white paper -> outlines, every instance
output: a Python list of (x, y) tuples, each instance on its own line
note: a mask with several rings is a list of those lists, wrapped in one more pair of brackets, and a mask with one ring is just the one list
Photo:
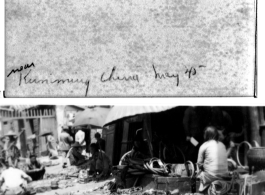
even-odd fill
[(190, 142), (195, 146), (199, 145), (198, 144), (198, 141), (192, 137), (191, 136)]

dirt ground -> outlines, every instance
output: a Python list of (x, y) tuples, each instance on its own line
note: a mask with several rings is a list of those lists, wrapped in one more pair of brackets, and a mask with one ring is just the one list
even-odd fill
[[(64, 193), (75, 192), (80, 192), (90, 190), (98, 187), (103, 185), (107, 182), (114, 179), (111, 178), (109, 179), (105, 181), (96, 182), (92, 181), (86, 184), (82, 184), (75, 182), (75, 184), (73, 187), (69, 187), (64, 189), (60, 189), (48, 191), (43, 193), (36, 193), (39, 195), (63, 195)], [(62, 169), (61, 159), (57, 160), (54, 160), (53, 163), (61, 163), (58, 165), (54, 166), (46, 167), (46, 173), (59, 173), (63, 168)], [(41, 157), (43, 158), (39, 159), (41, 162), (48, 161), (50, 160), (46, 157)], [(99, 192), (95, 193), (95, 192), (90, 193), (93, 194), (102, 194)]]

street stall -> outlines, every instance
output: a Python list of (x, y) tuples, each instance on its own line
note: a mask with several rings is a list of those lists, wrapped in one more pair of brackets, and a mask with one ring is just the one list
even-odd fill
[[(126, 188), (131, 188), (139, 186), (143, 187), (143, 191), (153, 190), (168, 191), (179, 189), (183, 193), (187, 193), (192, 191), (193, 187), (195, 192), (198, 185), (196, 187), (196, 180), (193, 179), (194, 171), (194, 165), (190, 162), (186, 162), (185, 157), (180, 148), (176, 147), (179, 156), (182, 160), (177, 164), (167, 164), (163, 162), (161, 158), (154, 158), (156, 151), (153, 150), (154, 143), (152, 143), (154, 133), (151, 128), (151, 113), (156, 113), (165, 112), (174, 108), (169, 106), (145, 106), (139, 107), (135, 106), (119, 107), (114, 106), (107, 117), (105, 126), (114, 124), (116, 122), (123, 121), (123, 131), (121, 151), (122, 156), (119, 164), (113, 172), (118, 186), (124, 167), (121, 162), (129, 154), (133, 147), (134, 140), (131, 138), (141, 129), (143, 129), (143, 136), (147, 146), (145, 149), (150, 151), (148, 151), (150, 158), (139, 161), (129, 160), (125, 183), (123, 187)], [(162, 153), (167, 156), (168, 151), (164, 150)]]
[[(132, 194), (136, 195), (167, 194), (196, 194), (200, 186), (200, 181), (198, 177), (202, 170), (197, 161), (198, 152), (193, 153), (195, 161), (191, 158), (188, 146), (200, 147), (206, 141), (205, 137), (203, 143), (192, 131), (188, 135), (184, 125), (191, 124), (194, 119), (194, 107), (152, 106), (115, 106), (110, 108), (98, 107), (91, 107), (77, 113), (73, 125), (75, 129), (88, 133), (87, 147), (95, 136), (90, 132), (99, 130), (102, 137), (106, 141), (104, 155), (106, 155), (113, 166), (110, 177), (99, 180), (102, 185), (95, 185), (97, 180), (89, 173), (90, 168), (89, 164), (64, 168), (53, 161), (41, 161), (46, 168), (54, 169), (45, 175), (43, 180), (31, 182), (29, 188), (33, 194), (43, 192), (47, 193), (54, 192), (59, 194), (64, 191), (68, 195), (109, 194), (117, 195)], [(215, 131), (217, 136), (224, 132), (224, 136), (220, 138), (225, 155), (211, 154), (215, 158), (222, 156), (229, 171), (227, 176), (220, 179), (211, 180), (205, 194), (214, 195), (214, 194), (245, 195), (249, 194), (260, 195), (265, 189), (265, 173), (264, 124), (263, 108), (230, 107), (199, 107), (199, 120), (204, 126), (208, 125), (205, 121), (209, 120), (221, 130), (223, 119), (226, 130)], [(223, 144), (227, 135), (231, 136), (229, 142), (228, 148)], [(33, 112), (23, 116), (34, 117), (44, 117)], [(76, 189), (81, 185), (90, 186), (90, 189)], [(28, 135), (28, 139), (36, 139), (36, 136)], [(187, 120), (187, 109), (192, 117)], [(49, 118), (55, 115), (50, 111), (51, 115), (44, 115)], [(233, 147), (228, 156), (225, 152)], [(22, 117), (17, 114), (11, 117)], [(204, 128), (200, 136), (207, 130)], [(219, 143), (219, 138), (216, 138), (215, 142)], [(221, 114), (223, 117), (215, 117)], [(69, 192), (63, 189), (69, 188)], [(39, 136), (46, 132), (42, 131)], [(20, 134), (24, 133), (22, 128)], [(198, 127), (193, 124), (193, 128)]]
[[(126, 180), (126, 189), (141, 186), (146, 190), (169, 190), (178, 189), (181, 194), (194, 192), (198, 191), (199, 180), (193, 178), (192, 168), (185, 166), (186, 162), (185, 156), (187, 155), (185, 147), (187, 143), (185, 139), (185, 135), (182, 124), (184, 112), (187, 107), (177, 107), (154, 109), (150, 108), (133, 106), (124, 107), (114, 106), (107, 117), (105, 126), (113, 132), (112, 137), (114, 143), (111, 147), (115, 150), (110, 154), (114, 157), (113, 162), (117, 165), (118, 163), (117, 158), (121, 158), (124, 154), (132, 149), (133, 141), (131, 138), (139, 128), (143, 128), (145, 138), (148, 143), (148, 150), (152, 157), (156, 157), (164, 163), (174, 166), (182, 167), (182, 174), (169, 175), (178, 171), (169, 169), (170, 174), (166, 175), (159, 172), (153, 172), (144, 166), (144, 170), (137, 170), (129, 169), (128, 174), (129, 176)], [(205, 110), (214, 110), (226, 116), (226, 125), (230, 130), (231, 134), (236, 142), (240, 143), (245, 140), (250, 140), (250, 138), (257, 137), (256, 133), (251, 133), (252, 137), (248, 137), (249, 133), (255, 127), (260, 124), (259, 119), (253, 119), (253, 108), (238, 107), (233, 109), (228, 107), (222, 108), (208, 107), (204, 107)], [(237, 159), (233, 153), (233, 159), (236, 163), (237, 169), (231, 170), (230, 175), (224, 182), (213, 182), (210, 188), (214, 190), (221, 188), (223, 192), (229, 189), (231, 194), (241, 192), (250, 182), (243, 182), (248, 171), (246, 155), (248, 148), (242, 147), (237, 152)], [(239, 159), (243, 162), (244, 166), (237, 166)], [(119, 151), (116, 150), (115, 144), (121, 144)], [(228, 123), (230, 119), (234, 120), (232, 125)], [(233, 161), (228, 161), (229, 166), (231, 165)], [(118, 164), (117, 168), (123, 169)], [(235, 144), (235, 150), (239, 145)], [(184, 161), (181, 153), (184, 153)], [(199, 172), (195, 167), (195, 172)], [(229, 120), (229, 114), (232, 116)], [(257, 110), (262, 110), (258, 108)]]
[(78, 113), (77, 114), (75, 117), (73, 127), (76, 130), (81, 130), (85, 132), (85, 137), (87, 144), (86, 149), (88, 153), (89, 151), (89, 144), (93, 141), (91, 140), (96, 141), (94, 137), (95, 133), (100, 129), (102, 135), (104, 130), (103, 126), (104, 124), (107, 116), (110, 110), (109, 107), (95, 107), (91, 108), (87, 108), (83, 111)]

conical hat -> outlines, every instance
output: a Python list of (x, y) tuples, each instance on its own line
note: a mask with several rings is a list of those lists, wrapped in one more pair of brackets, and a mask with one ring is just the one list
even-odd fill
[(41, 132), (40, 136), (45, 136), (53, 134), (50, 130), (44, 129), (42, 133)]
[(15, 131), (9, 130), (2, 138), (9, 136), (12, 136), (16, 138), (17, 137), (19, 136), (14, 132)]

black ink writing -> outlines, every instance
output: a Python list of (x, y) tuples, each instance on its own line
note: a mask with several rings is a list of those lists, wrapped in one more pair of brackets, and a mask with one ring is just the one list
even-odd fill
[(25, 66), (20, 66), (20, 68), (14, 69), (6, 76), (8, 77), (13, 73), (20, 72), (26, 69), (33, 67), (35, 67), (34, 63), (33, 62), (29, 65), (30, 64), (23, 65)]
[[(33, 79), (29, 79), (27, 80), (28, 75), (32, 72), (31, 71), (30, 69), (29, 71), (24, 77), (24, 83), (27, 84), (31, 84), (35, 83), (36, 84), (41, 84), (39, 83), (44, 84), (44, 83), (48, 84), (48, 80), (47, 79), (41, 80)], [(21, 83), (22, 75), (20, 72), (20, 85)]]
[[(196, 72), (196, 68), (192, 67), (191, 68), (187, 69), (189, 68), (186, 69), (185, 74), (188, 74), (188, 78), (191, 78), (192, 75), (196, 75), (197, 71)], [(197, 67), (202, 68), (207, 67), (204, 65), (200, 65)]]
[[(43, 79), (39, 79), (38, 77), (34, 78), (30, 77), (30, 75), (32, 71), (31, 67), (35, 67), (35, 65), (32, 61), (31, 65), (27, 64), (17, 69), (13, 69), (8, 75), (7, 77), (8, 77), (13, 73), (19, 72), (19, 87), (23, 84), (34, 84), (59, 85), (66, 84), (70, 85), (71, 84), (83, 84), (86, 86), (85, 91), (85, 97), (89, 96), (88, 95), (90, 84), (91, 84), (89, 79), (84, 80), (84, 79), (63, 78), (49, 79), (51, 78)], [(188, 67), (189, 68), (184, 69), (185, 71), (180, 74), (177, 72), (172, 73), (172, 72), (167, 71), (163, 72), (159, 71), (155, 65), (156, 64), (152, 64), (152, 68), (154, 73), (154, 79), (160, 81), (158, 80), (172, 79), (176, 80), (176, 86), (180, 86), (180, 79), (183, 74), (187, 75), (189, 79), (193, 76), (195, 76), (199, 71), (200, 73), (199, 69), (207, 67), (204, 65), (200, 65)], [(116, 66), (114, 66), (108, 74), (108, 72), (104, 72), (101, 74), (100, 81), (104, 83), (104, 82), (119, 81), (134, 81), (139, 82), (139, 75), (137, 74), (129, 74), (126, 72), (127, 75), (120, 76), (117, 71)], [(22, 71), (26, 69), (30, 69), (29, 70), (26, 74)]]
[(24, 84), (68, 84), (81, 83), (86, 85), (86, 89), (85, 96), (86, 98), (88, 93), (89, 88), (90, 80), (88, 79), (84, 81), (83, 79), (68, 79), (70, 78), (64, 79), (57, 79), (53, 80), (43, 79), (36, 79), (28, 78), (31, 72), (31, 68), (28, 73), (23, 77), (23, 81), (22, 78), (22, 73), (20, 73), (19, 83), (19, 87), (22, 83), (22, 80)]
[(101, 76), (101, 82), (114, 81), (130, 81), (130, 80), (139, 82), (139, 76), (137, 74), (130, 76), (124, 76), (122, 77), (118, 76), (114, 76), (115, 70), (116, 72), (116, 68), (115, 65), (112, 69), (112, 70), (109, 76), (104, 78), (105, 74), (105, 72), (103, 72), (103, 74)]
[(155, 66), (153, 65), (152, 64), (155, 75), (155, 79), (161, 79), (172, 78), (176, 78), (177, 79), (177, 83), (176, 86), (180, 85), (179, 84), (179, 74), (172, 74), (171, 72), (171, 74), (167, 72), (163, 74), (158, 73), (156, 70)]

